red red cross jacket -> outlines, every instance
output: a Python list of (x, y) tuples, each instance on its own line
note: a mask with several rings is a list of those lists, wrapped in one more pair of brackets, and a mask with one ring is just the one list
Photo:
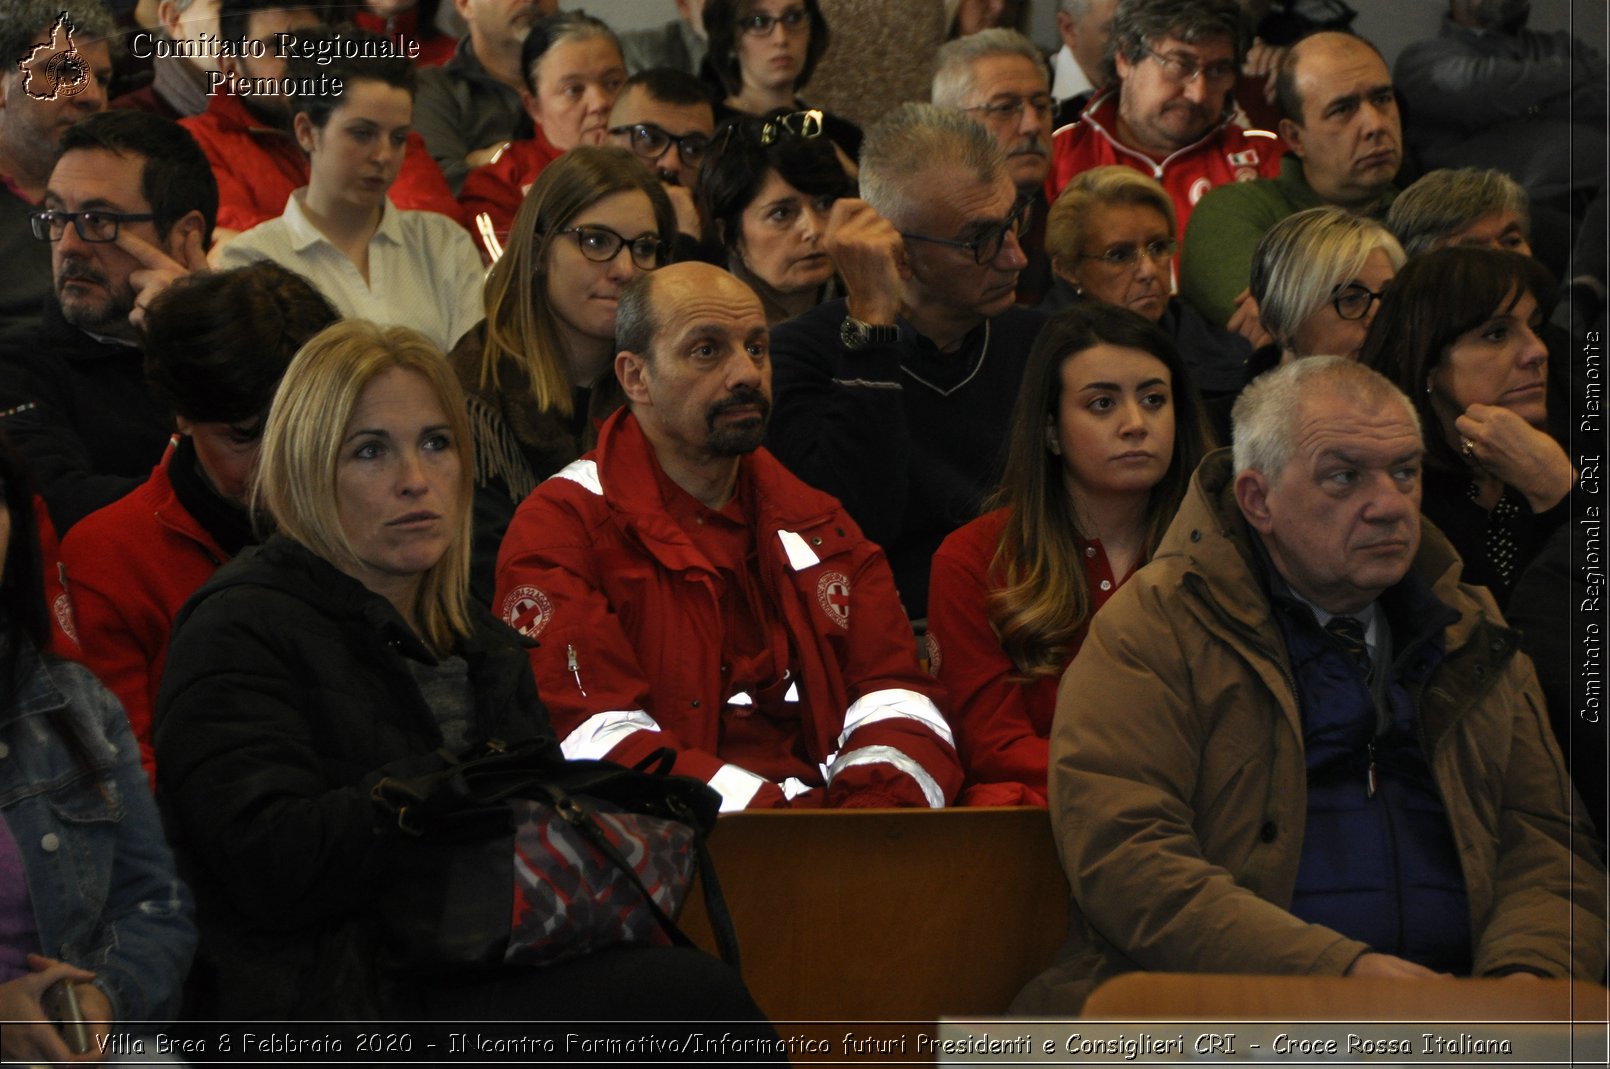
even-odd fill
[(722, 792), (724, 809), (794, 805), (942, 807), (954, 797), (962, 778), (950, 730), (937, 705), (943, 692), (919, 667), (912, 636), (882, 550), (866, 539), (837, 501), (797, 480), (763, 448), (742, 459), (740, 473), (757, 518), (755, 534), (760, 580), (790, 634), (799, 723), (798, 745), (814, 769), (776, 784), (744, 768), (723, 747), (723, 718), (744, 702), (722, 679), (721, 576), (662, 506), (652, 449), (631, 413), (621, 410), (603, 424), (597, 448), (544, 483), (520, 506), (501, 546), (495, 603), (505, 620), (539, 643), (530, 655), (539, 687), (567, 756), (634, 763), (662, 746), (677, 750), (676, 773), (697, 776)]
[[(289, 133), (269, 127), (255, 118), (235, 95), (221, 94), (209, 98), (207, 111), (179, 121), (192, 134), (209, 160), (219, 187), (218, 227), (242, 232), (282, 214), (289, 195), (309, 182), (309, 161)], [(463, 224), (464, 219), (461, 208), (418, 132), (410, 131), (401, 169), (387, 196), (400, 209), (435, 211)]]
[(1118, 94), (1110, 91), (1094, 98), (1077, 121), (1056, 131), (1052, 143), (1052, 162), (1046, 185), (1048, 200), (1052, 203), (1075, 175), (1102, 165), (1125, 164), (1158, 181), (1170, 195), (1176, 210), (1176, 234), (1183, 235), (1193, 207), (1208, 190), (1232, 182), (1277, 177), (1284, 144), (1276, 134), (1261, 130), (1246, 130), (1227, 118), (1194, 143), (1176, 151), (1160, 162), (1117, 141)]
[(83, 662), (122, 703), (141, 752), (141, 762), (150, 776), (155, 774), (151, 734), (152, 714), (166, 659), (173, 620), (186, 601), (229, 557), (177, 498), (168, 471), (176, 449), (171, 445), (145, 484), (75, 524), (60, 548)]

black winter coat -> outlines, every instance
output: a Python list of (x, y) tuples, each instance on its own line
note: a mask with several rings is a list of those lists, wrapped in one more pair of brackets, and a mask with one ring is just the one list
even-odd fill
[[(373, 907), (417, 844), (377, 817), (368, 792), (383, 775), (421, 772), (438, 766), (441, 734), (404, 659), (434, 663), (434, 656), (385, 600), (295, 542), (276, 536), (230, 562), (190, 599), (178, 618), (153, 723), (160, 792), (182, 871), (195, 891), (202, 936), (186, 1016), (241, 1019), (372, 1018), (406, 1014), (406, 987), (380, 963)], [(455, 651), (466, 659), (475, 697), (471, 740), (554, 738), (529, 666), (523, 638), (486, 615)]]

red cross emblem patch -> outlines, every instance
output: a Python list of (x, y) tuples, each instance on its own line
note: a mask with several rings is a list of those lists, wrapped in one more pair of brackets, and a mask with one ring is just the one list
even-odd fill
[(527, 637), (535, 639), (542, 633), (552, 616), (551, 600), (540, 590), (532, 586), (519, 586), (509, 592), (504, 599), (501, 614), (506, 623)]
[(817, 594), (819, 605), (832, 621), (840, 627), (847, 630), (849, 620), (851, 588), (848, 577), (839, 572), (830, 571), (824, 573), (818, 580)]

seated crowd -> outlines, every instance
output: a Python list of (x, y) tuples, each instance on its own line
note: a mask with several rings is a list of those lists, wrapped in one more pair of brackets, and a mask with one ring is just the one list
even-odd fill
[[(1603, 173), (1588, 187), (1534, 194), (1565, 243), (1534, 250), (1530, 177), (1474, 166), (1420, 172), (1386, 60), (1345, 26), (1252, 25), (1236, 0), (1061, 0), (1062, 55), (965, 6), (935, 57), (931, 102), (888, 103), (865, 128), (801, 98), (832, 38), (819, 0), (679, 0), (677, 22), (631, 35), (556, 4), (454, 4), (468, 29), (456, 46), (433, 29), (434, 3), (362, 3), (356, 26), (299, 0), (163, 0), (162, 40), (259, 42), (219, 58), (160, 56), (148, 82), (107, 107), (122, 45), (100, 0), (70, 0), (71, 40), (56, 35), (61, 0), (15, 0), (0, 17), (0, 54), (31, 57), (0, 76), (0, 248), (13, 253), (0, 294), (0, 745), (0, 945), (0, 1007), (6, 1059), (68, 1060), (42, 1000), (64, 980), (90, 1020), (400, 1018), (721, 1020), (773, 1036), (735, 970), (692, 949), (629, 944), (461, 977), (424, 975), (390, 959), (375, 907), (423, 848), (374, 811), (374, 785), (489, 746), (523, 742), (560, 761), (663, 767), (707, 784), (721, 809), (1046, 806), (1076, 904), (1055, 966), (1024, 989), (1013, 1012), (1071, 1015), (1098, 982), (1126, 970), (1601, 979), (1605, 971), (1604, 740), (1569, 707), (1570, 512), (1581, 491), (1567, 430), (1582, 401), (1568, 324), (1603, 324)], [(60, 98), (27, 90), (62, 68), (86, 82)], [(1449, 25), (1482, 28), (1483, 5), (1450, 0)], [(212, 70), (267, 89), (200, 94)]]

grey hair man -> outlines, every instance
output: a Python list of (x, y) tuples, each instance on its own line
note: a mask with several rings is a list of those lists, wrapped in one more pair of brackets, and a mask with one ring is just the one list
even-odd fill
[(1037, 47), (1026, 36), (1009, 29), (991, 29), (947, 42), (938, 52), (931, 94), (933, 105), (965, 111), (989, 130), (1006, 156), (1008, 168), (1020, 192), (1029, 196), (1042, 189), (1048, 172), (1053, 104), (1046, 72)]
[(862, 199), (844, 198), (834, 205), (823, 241), (844, 282), (847, 295), (777, 326), (772, 337), (777, 399), (767, 445), (802, 479), (839, 498), (861, 526), (888, 551), (906, 608), (915, 619), (925, 616), (929, 559), (943, 537), (972, 517), (995, 478), (994, 461), (1005, 432), (1027, 352), (1045, 317), (1014, 304), (1019, 275), (1028, 263), (1020, 241), (1027, 209), (994, 136), (962, 112), (926, 104), (905, 104), (869, 127), (860, 158)]
[(221, 0), (161, 0), (157, 7), (160, 31), (137, 30), (129, 37), (128, 46), (132, 56), (151, 59), (153, 77), (149, 84), (123, 94), (113, 102), (112, 107), (151, 111), (173, 120), (202, 113), (207, 107), (207, 72), (221, 71)]
[(1387, 224), (1410, 256), (1449, 245), (1492, 247), (1531, 255), (1529, 199), (1521, 185), (1505, 173), (1492, 169), (1463, 168), (1434, 170), (1422, 176), (1400, 194), (1387, 212)]
[(1059, 0), (1055, 21), (1062, 46), (1052, 58), (1052, 92), (1060, 107), (1071, 102), (1077, 102), (1070, 115), (1059, 114), (1059, 124), (1072, 121), (1092, 94), (1103, 82), (1103, 62), (1118, 0)]
[(1104, 605), (1061, 688), (1050, 746), (1050, 814), (1072, 890), (1069, 933), (1056, 965), (1025, 988), (1012, 1013), (1076, 1013), (1091, 989), (1112, 975), (1140, 969), (1415, 979), (1445, 975), (1597, 978), (1606, 959), (1604, 871), (1547, 722), (1535, 672), (1485, 590), (1462, 583), (1458, 554), (1419, 516), (1422, 433), (1409, 400), (1378, 373), (1338, 356), (1287, 363), (1253, 381), (1235, 405), (1233, 447), (1207, 456), (1153, 561)]

